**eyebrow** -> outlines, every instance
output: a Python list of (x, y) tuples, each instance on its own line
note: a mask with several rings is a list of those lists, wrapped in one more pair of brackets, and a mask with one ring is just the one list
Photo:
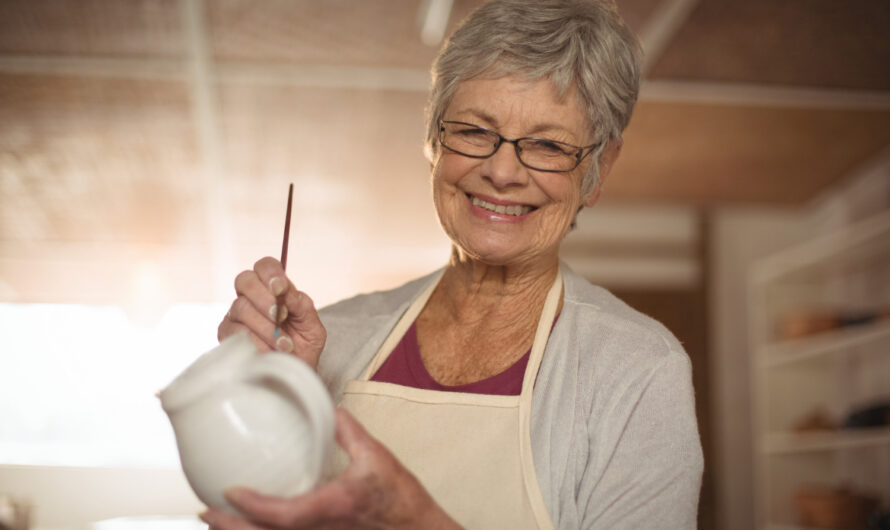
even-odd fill
[[(527, 137), (533, 137), (534, 135), (541, 134), (548, 132), (562, 133), (571, 136), (573, 141), (575, 141), (574, 134), (563, 126), (556, 124), (547, 122), (538, 124), (527, 133), (522, 136)], [(478, 119), (484, 121), (483, 125), (487, 127), (497, 129), (499, 126), (497, 119), (485, 111), (480, 109), (469, 108), (460, 113), (467, 113)]]
[(478, 119), (482, 121), (485, 126), (492, 127), (498, 127), (498, 123), (496, 118), (484, 111), (475, 109), (468, 109), (461, 112), (470, 114), (473, 117)]

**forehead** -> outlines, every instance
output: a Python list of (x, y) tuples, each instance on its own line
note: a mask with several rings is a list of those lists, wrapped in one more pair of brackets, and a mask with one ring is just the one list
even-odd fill
[(565, 129), (573, 134), (582, 135), (587, 131), (587, 119), (576, 89), (573, 85), (561, 95), (553, 83), (549, 79), (530, 80), (517, 76), (505, 76), (496, 78), (476, 78), (464, 81), (458, 85), (446, 112), (449, 117), (469, 117), (484, 118), (488, 125), (500, 127), (517, 127), (526, 130), (530, 128), (552, 127)]

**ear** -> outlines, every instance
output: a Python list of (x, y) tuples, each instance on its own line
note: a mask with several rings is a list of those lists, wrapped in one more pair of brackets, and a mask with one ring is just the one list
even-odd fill
[(611, 139), (605, 146), (599, 160), (599, 168), (600, 182), (582, 201), (583, 207), (591, 207), (596, 203), (599, 197), (602, 186), (607, 177), (610, 173), (615, 162), (617, 160), (623, 146), (623, 140), (619, 139)]

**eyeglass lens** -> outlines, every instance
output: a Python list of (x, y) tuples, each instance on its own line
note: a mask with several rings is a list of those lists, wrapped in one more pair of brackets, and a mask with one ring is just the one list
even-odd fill
[(528, 138), (509, 140), (494, 131), (469, 124), (450, 122), (442, 122), (440, 140), (443, 146), (460, 154), (472, 157), (485, 158), (493, 155), (503, 142), (513, 143), (520, 160), (526, 167), (546, 171), (570, 171), (579, 165), (581, 149), (570, 145), (548, 139)]

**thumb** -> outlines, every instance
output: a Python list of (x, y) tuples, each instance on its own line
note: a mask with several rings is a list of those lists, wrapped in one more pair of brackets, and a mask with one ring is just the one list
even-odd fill
[(349, 412), (339, 406), (336, 410), (336, 438), (337, 442), (347, 454), (353, 462), (356, 460), (367, 446), (376, 442), (368, 433), (365, 429)]
[(312, 300), (307, 294), (296, 289), (293, 285), (289, 283), (290, 287), (284, 294), (284, 305), (287, 309), (286, 318), (281, 326), (291, 340), (293, 345), (292, 351), (297, 357), (306, 362), (315, 369), (326, 342), (326, 331)]

